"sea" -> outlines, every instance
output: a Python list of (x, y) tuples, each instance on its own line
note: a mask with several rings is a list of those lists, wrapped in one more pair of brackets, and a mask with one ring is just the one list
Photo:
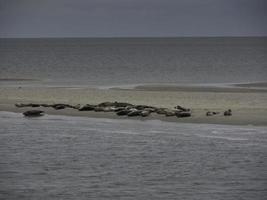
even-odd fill
[[(22, 82), (21, 84), (48, 86), (98, 86), (148, 84), (185, 84), (230, 83), (267, 82), (267, 37), (255, 37), (225, 38), (215, 37), (213, 38), (77, 38), (9, 39), (0, 39), (0, 74), (1, 84), (10, 85), (10, 80), (21, 79), (35, 80), (35, 82)], [(9, 80), (7, 84), (2, 80)]]
[[(159, 120), (144, 120), (92, 118), (48, 115), (38, 118), (27, 118), (18, 113), (0, 111), (0, 198), (5, 200), (14, 199), (30, 200), (41, 199), (100, 199), (142, 199), (146, 200), (163, 199), (202, 200), (264, 200), (267, 196), (267, 128), (258, 126), (243, 126), (179, 123), (164, 122)], [(0, 87), (98, 87), (152, 84), (213, 84), (267, 82), (267, 37), (214, 38), (66, 38), (0, 39)]]
[(267, 131), (266, 127), (173, 123), (154, 120), (147, 121), (135, 120), (101, 119), (47, 115), (40, 118), (24, 118), (21, 114), (5, 112), (0, 112), (0, 199), (105, 199), (137, 199), (152, 200), (156, 199), (209, 200), (221, 199), (226, 200), (264, 200), (267, 196)]

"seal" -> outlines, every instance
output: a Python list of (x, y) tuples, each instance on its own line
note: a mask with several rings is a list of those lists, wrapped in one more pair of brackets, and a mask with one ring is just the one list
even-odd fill
[(30, 111), (23, 112), (23, 115), (27, 117), (39, 117), (44, 115), (44, 111), (38, 110), (28, 110)]
[(232, 111), (233, 110), (229, 109), (228, 110), (224, 112), (224, 116), (232, 116)]

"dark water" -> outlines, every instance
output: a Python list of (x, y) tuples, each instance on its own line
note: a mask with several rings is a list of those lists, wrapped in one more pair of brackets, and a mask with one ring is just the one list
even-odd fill
[(205, 83), (252, 82), (267, 81), (267, 38), (261, 38), (169, 38), (97, 39), (88, 39), (84, 38), (78, 39), (0, 39), (0, 78), (30, 78), (43, 80), (52, 84), (73, 85), (78, 84), (95, 85), (157, 83)]
[(46, 116), (41, 118), (29, 119), (24, 118), (19, 114), (0, 112), (0, 199), (138, 199), (198, 199), (209, 200), (220, 199), (225, 200), (248, 199), (261, 200), (266, 199), (267, 193), (267, 127), (246, 127), (215, 125), (179, 124), (156, 121), (118, 120), (69, 117), (57, 116)]

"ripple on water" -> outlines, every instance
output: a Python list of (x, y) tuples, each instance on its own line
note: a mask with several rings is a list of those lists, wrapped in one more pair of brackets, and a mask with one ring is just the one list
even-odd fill
[(265, 127), (250, 127), (215, 125), (171, 123), (154, 120), (150, 121), (103, 119), (99, 119), (76, 117), (54, 116), (47, 115), (37, 119), (27, 119), (18, 114), (6, 112), (0, 112), (0, 197), (4, 199), (90, 199), (180, 199), (262, 199), (267, 196), (267, 131)]

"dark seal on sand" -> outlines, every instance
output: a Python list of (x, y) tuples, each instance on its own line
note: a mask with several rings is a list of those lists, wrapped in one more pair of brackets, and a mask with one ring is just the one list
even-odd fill
[(24, 111), (23, 115), (29, 117), (36, 117), (43, 116), (44, 115), (44, 111), (38, 110), (30, 110), (25, 112)]
[(209, 111), (207, 113), (206, 111), (206, 116), (213, 116), (219, 114), (219, 112)]
[(77, 110), (81, 111), (93, 111), (94, 110), (96, 106), (88, 104), (87, 104), (83, 106), (82, 106)]
[(178, 104), (175, 108), (174, 106), (175, 109), (185, 112), (190, 112), (190, 109), (183, 107), (179, 105)]
[(190, 112), (186, 112), (182, 111), (184, 112), (178, 112), (174, 113), (177, 115), (175, 116), (179, 118), (190, 117), (191, 115), (191, 113)]
[(230, 109), (224, 112), (224, 116), (231, 116), (232, 114), (232, 110)]

